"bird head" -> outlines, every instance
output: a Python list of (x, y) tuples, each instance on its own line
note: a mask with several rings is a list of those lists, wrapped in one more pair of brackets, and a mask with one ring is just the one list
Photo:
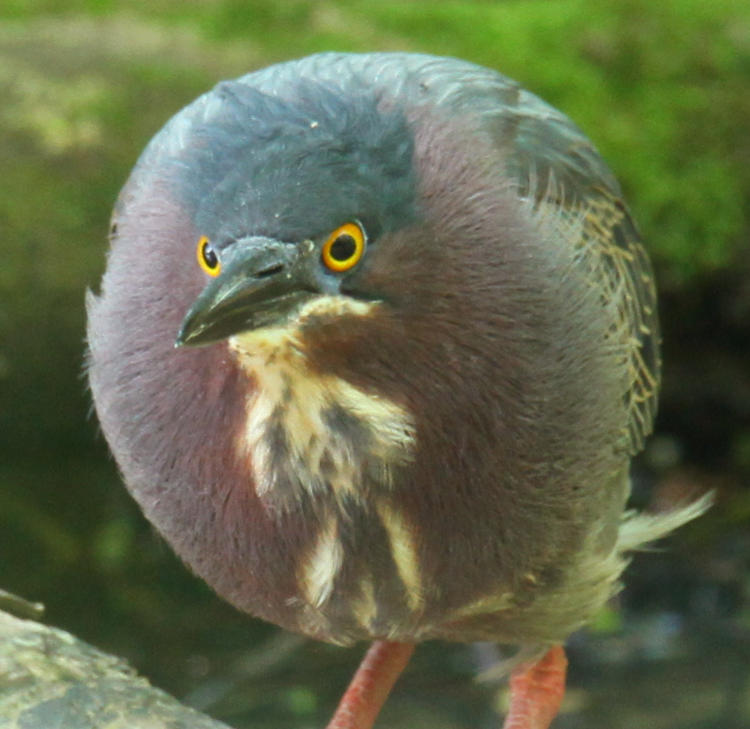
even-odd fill
[(307, 304), (317, 300), (315, 311), (320, 315), (327, 303), (338, 313), (344, 303), (363, 313), (378, 299), (378, 292), (368, 291), (362, 275), (383, 238), (411, 225), (417, 216), (412, 137), (402, 111), (379, 110), (373, 95), (355, 94), (345, 100), (338, 90), (311, 82), (293, 87), (287, 100), (272, 98), (242, 83), (224, 83), (214, 92), (221, 109), (216, 118), (193, 133), (204, 143), (188, 151), (187, 165), (201, 172), (185, 182), (181, 192), (194, 214), (195, 227), (200, 232), (195, 259), (209, 282), (189, 312), (178, 338), (178, 344), (201, 344), (260, 329), (292, 326)]

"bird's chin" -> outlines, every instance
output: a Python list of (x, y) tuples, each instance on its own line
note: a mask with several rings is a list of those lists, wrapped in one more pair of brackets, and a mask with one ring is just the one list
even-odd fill
[(298, 352), (302, 352), (303, 329), (308, 332), (318, 324), (327, 323), (345, 316), (352, 316), (366, 318), (373, 315), (376, 309), (382, 302), (378, 301), (365, 301), (342, 295), (319, 294), (311, 296), (301, 297), (294, 301), (288, 301), (284, 312), (280, 313), (278, 308), (264, 312), (255, 312), (251, 325), (245, 327), (228, 338), (231, 348), (246, 355), (253, 355), (266, 351), (269, 345), (275, 350), (282, 342), (288, 345), (294, 344)]
[(383, 303), (379, 300), (367, 300), (354, 298), (343, 294), (321, 294), (309, 298), (300, 305), (295, 313), (295, 321), (301, 325), (305, 325), (315, 320), (329, 320), (346, 316), (350, 316), (366, 318), (373, 315), (377, 308)]
[(252, 332), (261, 332), (265, 329), (287, 329), (291, 331), (312, 326), (317, 322), (327, 322), (345, 316), (367, 317), (373, 313), (374, 309), (380, 302), (376, 301), (362, 301), (345, 295), (309, 294), (303, 292), (292, 294), (270, 301), (267, 308), (254, 310), (247, 318), (246, 324), (238, 334), (253, 336)]

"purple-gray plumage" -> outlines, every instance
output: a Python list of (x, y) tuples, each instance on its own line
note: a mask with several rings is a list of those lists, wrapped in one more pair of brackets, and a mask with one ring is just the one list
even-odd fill
[(102, 427), (128, 487), (147, 515), (186, 563), (234, 606), (319, 639), (345, 644), (358, 640), (494, 640), (534, 647), (561, 643), (614, 593), (628, 551), (701, 513), (703, 502), (660, 517), (625, 514), (629, 460), (651, 430), (660, 375), (655, 293), (650, 267), (616, 181), (587, 138), (563, 115), (501, 75), (462, 61), (407, 54), (324, 54), (266, 69), (218, 86), (175, 116), (146, 148), (116, 203), (108, 264), (99, 295), (88, 296), (91, 388)]

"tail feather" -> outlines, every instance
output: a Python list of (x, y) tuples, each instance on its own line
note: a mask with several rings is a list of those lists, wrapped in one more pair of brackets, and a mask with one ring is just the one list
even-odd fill
[(708, 492), (695, 501), (664, 513), (646, 513), (631, 511), (627, 512), (619, 531), (617, 549), (621, 553), (644, 548), (650, 543), (664, 537), (670, 532), (703, 514), (712, 504), (714, 500), (714, 492)]

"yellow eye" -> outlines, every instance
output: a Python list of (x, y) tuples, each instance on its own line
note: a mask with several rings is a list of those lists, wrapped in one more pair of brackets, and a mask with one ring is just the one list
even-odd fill
[(350, 222), (339, 227), (333, 231), (324, 244), (321, 251), (322, 259), (327, 268), (338, 273), (347, 271), (354, 267), (360, 260), (366, 247), (366, 238), (363, 230), (358, 223)]
[(205, 236), (201, 236), (199, 240), (196, 253), (198, 262), (202, 270), (209, 275), (213, 277), (218, 276), (221, 270), (221, 264), (216, 253), (210, 243), (209, 239)]

